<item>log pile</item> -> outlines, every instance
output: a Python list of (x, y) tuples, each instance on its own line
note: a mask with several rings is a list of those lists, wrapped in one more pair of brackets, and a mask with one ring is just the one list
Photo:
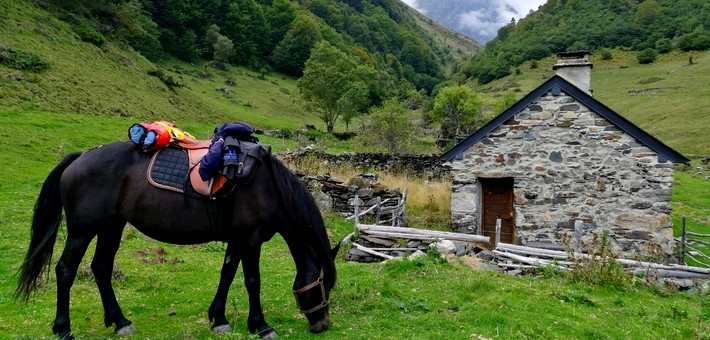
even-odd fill
[(345, 260), (361, 262), (377, 262), (397, 257), (428, 251), (433, 243), (443, 240), (447, 240), (455, 242), (456, 249), (454, 251), (457, 255), (474, 254), (474, 244), (490, 242), (490, 237), (441, 231), (426, 230), (413, 228), (362, 224), (356, 224), (357, 238), (354, 232), (344, 238), (343, 245), (352, 242), (352, 246), (345, 256)]
[[(593, 255), (575, 252), (571, 253), (560, 251), (543, 249), (503, 243), (499, 243), (492, 252), (495, 256), (494, 262), (500, 267), (520, 269), (531, 268), (537, 266), (552, 266), (564, 270), (568, 270), (574, 265), (576, 260), (583, 259), (591, 259)], [(710, 269), (676, 264), (663, 264), (633, 260), (612, 258), (613, 260), (621, 264), (625, 271), (638, 275), (646, 275), (652, 273), (657, 276), (662, 277), (671, 277), (681, 279), (710, 279)], [(599, 255), (594, 257), (600, 259)]]

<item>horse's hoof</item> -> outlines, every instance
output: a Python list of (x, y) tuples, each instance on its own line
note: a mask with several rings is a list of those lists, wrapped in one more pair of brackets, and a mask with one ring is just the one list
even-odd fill
[(220, 325), (213, 327), (212, 326), (212, 331), (217, 334), (228, 333), (232, 332), (233, 330), (229, 324), (222, 324), (224, 325)]
[(70, 333), (68, 333), (62, 336), (59, 336), (59, 340), (75, 340), (75, 337)]
[(258, 333), (259, 337), (264, 340), (278, 339), (278, 336), (272, 328), (268, 328)]
[(129, 324), (127, 325), (115, 330), (115, 334), (123, 336), (126, 336), (134, 334), (137, 330), (133, 325), (134, 324)]

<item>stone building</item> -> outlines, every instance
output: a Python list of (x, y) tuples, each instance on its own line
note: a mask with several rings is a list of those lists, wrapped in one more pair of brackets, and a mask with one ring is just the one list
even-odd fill
[(440, 158), (451, 163), (452, 185), (451, 211), (454, 231), (478, 234), (495, 238), (496, 219), (502, 220), (501, 242), (555, 248), (562, 248), (565, 234), (573, 236), (576, 230), (585, 241), (608, 230), (611, 247), (625, 257), (644, 256), (659, 250), (667, 257), (672, 254), (674, 244), (670, 214), (673, 178), (673, 163), (689, 163), (688, 159), (641, 129), (594, 98), (589, 87), (592, 65), (588, 60), (588, 51), (559, 53), (554, 75), (490, 122), (443, 154)]

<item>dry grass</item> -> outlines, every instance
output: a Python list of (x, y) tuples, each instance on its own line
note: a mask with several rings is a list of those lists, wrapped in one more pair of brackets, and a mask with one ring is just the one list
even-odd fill
[[(448, 230), (450, 222), (451, 178), (444, 178), (436, 180), (431, 180), (405, 173), (384, 172), (372, 170), (368, 172), (377, 173), (378, 183), (388, 188), (396, 188), (402, 190), (408, 188), (406, 207), (407, 219), (409, 227), (439, 230)], [(345, 165), (327, 164), (319, 160), (314, 156), (309, 155), (302, 158), (298, 163), (286, 161), (285, 164), (291, 169), (302, 171), (311, 176), (328, 175), (346, 183), (352, 178), (364, 172), (360, 169)]]

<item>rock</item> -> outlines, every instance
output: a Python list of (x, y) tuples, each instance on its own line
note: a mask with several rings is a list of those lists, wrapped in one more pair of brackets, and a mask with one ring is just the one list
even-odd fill
[(439, 241), (431, 244), (429, 248), (436, 249), (442, 254), (451, 254), (456, 252), (456, 246), (452, 241), (448, 240), (441, 240)]

